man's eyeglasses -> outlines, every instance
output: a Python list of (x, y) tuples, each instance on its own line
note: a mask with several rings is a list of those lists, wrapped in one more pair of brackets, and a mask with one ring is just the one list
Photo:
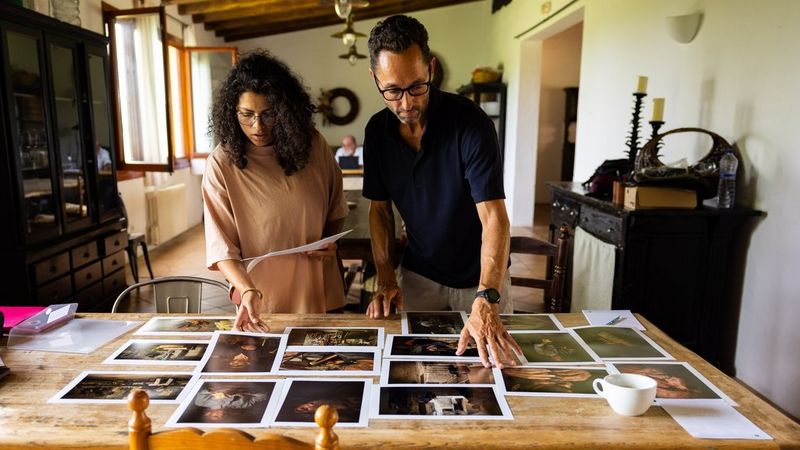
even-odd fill
[(406, 88), (397, 88), (381, 89), (379, 81), (373, 73), (374, 80), (379, 91), (387, 101), (400, 101), (406, 92), (411, 96), (420, 96), (425, 94), (429, 91), (432, 80), (431, 68), (429, 66), (429, 77), (427, 82), (413, 84)]
[(240, 124), (247, 126), (255, 126), (257, 119), (262, 125), (269, 126), (274, 125), (276, 118), (276, 113), (273, 111), (265, 111), (259, 114), (257, 114), (250, 112), (245, 112), (237, 111), (237, 116)]

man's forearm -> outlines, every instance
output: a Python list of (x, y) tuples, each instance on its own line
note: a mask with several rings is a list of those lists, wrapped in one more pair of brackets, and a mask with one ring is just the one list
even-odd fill
[(393, 211), (390, 202), (372, 202), (370, 206), (369, 218), (373, 259), (376, 267), (379, 283), (383, 284), (392, 283), (396, 283), (396, 278), (394, 272), (393, 255), (395, 230), (394, 217)]
[(479, 285), (479, 289), (494, 288), (500, 290), (502, 286), (506, 273), (509, 255), (510, 239), (510, 225), (504, 207), (478, 208), (483, 224), (481, 251), (481, 269)]

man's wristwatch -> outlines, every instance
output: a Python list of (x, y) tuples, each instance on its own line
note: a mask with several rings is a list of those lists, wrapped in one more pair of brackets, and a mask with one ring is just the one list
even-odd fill
[(501, 299), (500, 293), (496, 289), (492, 288), (487, 289), (476, 292), (476, 298), (481, 297), (485, 299), (490, 303), (495, 304), (499, 303)]

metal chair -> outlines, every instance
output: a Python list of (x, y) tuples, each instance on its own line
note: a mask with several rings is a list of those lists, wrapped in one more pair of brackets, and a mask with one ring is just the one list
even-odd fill
[(130, 293), (136, 289), (138, 293), (141, 288), (153, 285), (153, 301), (155, 305), (156, 313), (172, 313), (195, 314), (200, 313), (202, 308), (202, 300), (204, 296), (204, 287), (209, 286), (216, 289), (220, 289), (220, 295), (228, 299), (229, 285), (216, 280), (199, 277), (187, 276), (171, 276), (153, 279), (131, 285), (118, 296), (113, 305), (111, 312), (116, 313), (121, 302), (130, 297)]
[(152, 433), (152, 423), (145, 411), (149, 404), (149, 398), (146, 392), (136, 389), (128, 396), (128, 405), (132, 412), (131, 418), (128, 424), (129, 445), (131, 450), (175, 450), (179, 449), (196, 450), (236, 449), (241, 450), (334, 450), (340, 449), (338, 436), (332, 429), (338, 421), (338, 414), (336, 409), (326, 404), (322, 405), (316, 410), (315, 421), (319, 430), (314, 444), (303, 442), (290, 437), (274, 434), (267, 434), (257, 439), (251, 435), (238, 429), (224, 428), (205, 433), (198, 429), (189, 427)]
[(542, 289), (544, 290), (544, 297), (545, 311), (551, 313), (559, 313), (565, 308), (564, 299), (569, 234), (567, 228), (562, 225), (557, 238), (557, 245), (529, 237), (513, 236), (510, 240), (510, 254), (519, 254), (542, 255), (554, 260), (552, 277), (548, 279), (539, 279), (511, 276), (511, 285)]

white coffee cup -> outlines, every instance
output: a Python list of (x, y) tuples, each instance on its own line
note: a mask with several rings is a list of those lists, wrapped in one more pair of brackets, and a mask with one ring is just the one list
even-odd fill
[(646, 413), (656, 396), (657, 381), (649, 377), (636, 374), (611, 374), (601, 379), (594, 379), (593, 388), (601, 397), (605, 398), (611, 407), (617, 414), (629, 416), (636, 416)]

